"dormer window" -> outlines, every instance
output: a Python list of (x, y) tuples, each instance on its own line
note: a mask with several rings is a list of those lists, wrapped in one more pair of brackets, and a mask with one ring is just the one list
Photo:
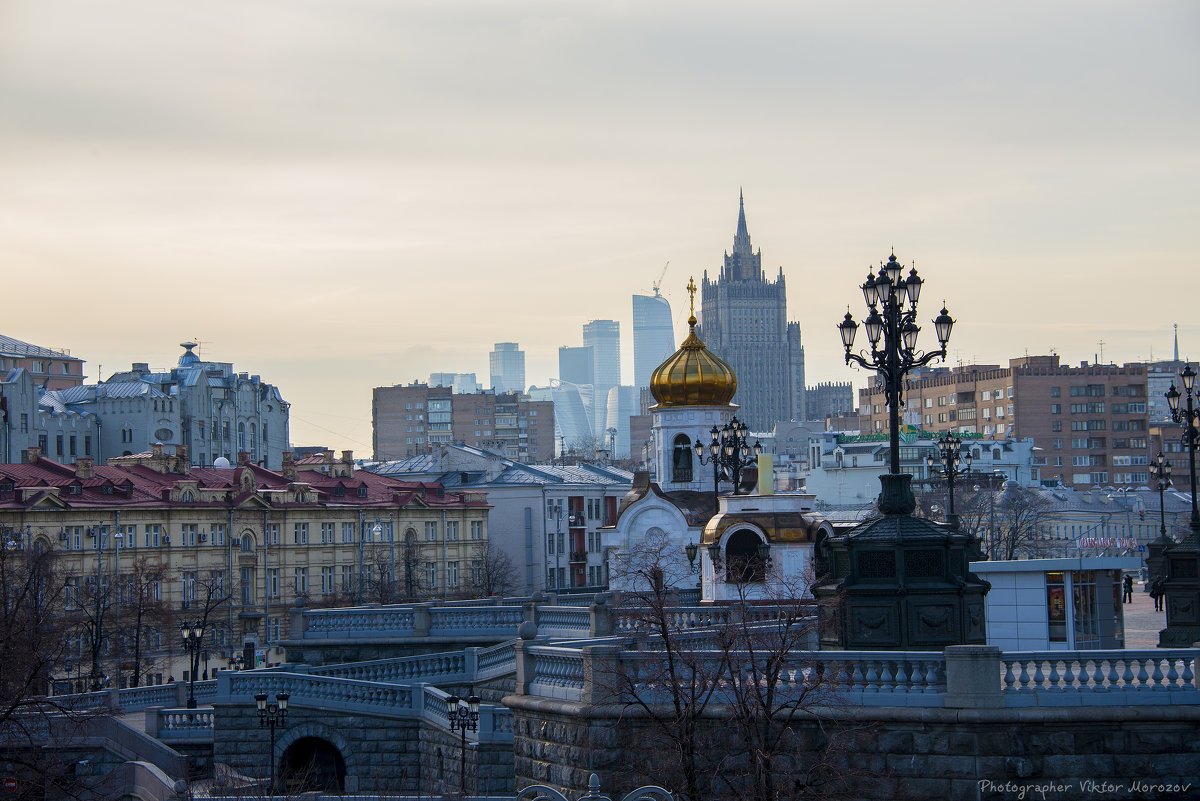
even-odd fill
[(366, 486), (359, 486), (357, 489), (357, 496), (360, 498), (367, 498), (368, 491)]
[(106, 484), (101, 487), (101, 493), (104, 495), (111, 495), (113, 492), (113, 486)]
[(14, 491), (14, 484), (11, 482), (4, 482), (0, 484), (0, 492), (10, 492)]
[(82, 486), (78, 484), (70, 484), (67, 488), (68, 494), (73, 495), (80, 495), (82, 492)]
[(339, 483), (334, 489), (334, 496), (340, 498), (345, 496), (345, 487)]

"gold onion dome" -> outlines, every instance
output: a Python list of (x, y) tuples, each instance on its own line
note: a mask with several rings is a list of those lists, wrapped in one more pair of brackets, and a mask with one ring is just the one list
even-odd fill
[(727, 363), (709, 351), (695, 332), (697, 322), (694, 312), (695, 283), (689, 279), (688, 291), (692, 296), (692, 312), (689, 318), (689, 334), (676, 352), (654, 370), (649, 387), (659, 407), (708, 406), (728, 405), (736, 394), (737, 382), (735, 373)]

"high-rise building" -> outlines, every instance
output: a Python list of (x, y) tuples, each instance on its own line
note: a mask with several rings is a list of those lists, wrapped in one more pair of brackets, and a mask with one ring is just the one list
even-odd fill
[(430, 374), (429, 385), (433, 387), (450, 387), (454, 393), (471, 394), (479, 392), (483, 389), (479, 384), (475, 373), (461, 373), (439, 372)]
[(806, 410), (809, 420), (823, 420), (828, 417), (836, 417), (852, 413), (855, 409), (855, 401), (853, 388), (851, 382), (824, 382), (806, 388)]
[(492, 388), (496, 393), (516, 392), (520, 393), (525, 391), (525, 353), (518, 348), (518, 343), (512, 342), (497, 343), (490, 355), (490, 372)]
[(560, 381), (578, 385), (591, 384), (594, 377), (594, 369), (593, 348), (586, 346), (561, 346), (559, 350), (559, 377)]
[(744, 208), (744, 201), (740, 196), (738, 221), (732, 252), (725, 252), (723, 266), (716, 281), (710, 281), (706, 270), (702, 285), (702, 316), (701, 335), (709, 347), (726, 359), (738, 378), (737, 401), (740, 407), (737, 415), (754, 431), (768, 431), (779, 421), (805, 419), (804, 356), (799, 323), (787, 321), (785, 281), (781, 267), (777, 279), (768, 282), (761, 268), (761, 252), (752, 248)]
[(674, 352), (675, 340), (669, 302), (660, 295), (656, 285), (653, 296), (635, 294), (632, 298), (634, 366), (634, 387), (648, 387), (653, 370)]
[(594, 390), (594, 397), (592, 418), (595, 434), (603, 438), (606, 421), (606, 409), (608, 394), (611, 388), (620, 384), (620, 345), (619, 322), (611, 320), (593, 320), (583, 326), (583, 342), (585, 347), (591, 347), (593, 354), (593, 373), (592, 382)]

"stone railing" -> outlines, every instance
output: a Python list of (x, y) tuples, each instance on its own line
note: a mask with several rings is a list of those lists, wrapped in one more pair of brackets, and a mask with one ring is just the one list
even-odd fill
[[(944, 651), (794, 652), (777, 685), (783, 694), (816, 692), (812, 702), (833, 705), (969, 708), (1040, 706), (1200, 704), (1195, 668), (1200, 649), (1002, 653), (992, 646), (949, 646)], [(611, 703), (626, 690), (669, 699), (669, 689), (660, 669), (665, 659), (661, 652), (629, 651), (616, 644), (554, 646), (520, 642), (515, 645), (516, 693), (588, 703)], [(684, 669), (707, 671), (715, 678), (718, 695), (732, 688), (744, 673), (736, 667), (750, 658), (703, 648), (692, 651)], [(736, 669), (728, 670), (728, 658)]]
[(507, 641), (488, 648), (478, 649), (476, 656), (476, 667), (474, 680), (483, 681), (514, 673), (515, 665), (514, 641)]
[[(476, 731), (466, 731), (467, 742), (482, 743), (511, 743), (513, 738), (511, 709), (491, 704), (481, 704), (479, 710), (479, 718)], [(427, 684), (419, 688), (419, 713), (423, 720), (447, 730), (450, 729), (447, 701), (451, 694)]]
[(427, 636), (453, 637), (478, 635), (485, 636), (515, 636), (517, 627), (525, 620), (523, 607), (513, 606), (493, 606), (456, 607), (433, 607), (429, 609), (430, 623)]
[(303, 614), (303, 639), (385, 637), (415, 637), (415, 613), (412, 607), (355, 607), (340, 609), (304, 609)]
[(1149, 649), (1137, 650), (1008, 652), (1001, 656), (1003, 692), (1006, 706), (1060, 706), (1070, 697), (1089, 705), (1200, 704), (1200, 693), (1196, 686), (1195, 661), (1199, 652), (1195, 649)]
[(146, 730), (155, 732), (158, 739), (168, 744), (196, 742), (211, 742), (213, 738), (213, 711), (209, 709), (200, 710), (194, 709), (177, 709), (155, 709), (147, 712)]
[(273, 697), (280, 692), (288, 692), (295, 701), (309, 707), (326, 708), (375, 714), (401, 715), (412, 714), (413, 690), (407, 686), (306, 674), (269, 671), (241, 671), (218, 674), (217, 703), (254, 703), (254, 696), (262, 691)]
[[(54, 703), (71, 709), (84, 710), (111, 709), (126, 712), (136, 712), (155, 707), (183, 706), (188, 696), (189, 686), (188, 682), (173, 682), (167, 684), (153, 685), (117, 690), (111, 689), (79, 694), (55, 696)], [(213, 679), (194, 683), (195, 696), (198, 702), (208, 704), (216, 693), (217, 681)]]
[(302, 668), (302, 671), (311, 675), (395, 684), (401, 684), (416, 681), (465, 681), (473, 679), (475, 672), (475, 655), (479, 649), (468, 648), (461, 651), (357, 662)]

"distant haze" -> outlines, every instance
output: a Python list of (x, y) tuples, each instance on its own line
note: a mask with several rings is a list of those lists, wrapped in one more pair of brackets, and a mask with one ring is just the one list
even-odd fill
[[(543, 385), (556, 371), (557, 347), (581, 344), (581, 324), (604, 317), (621, 321), (624, 380), (632, 380), (631, 294), (647, 292), (669, 259), (663, 286), (681, 337), (687, 312), (686, 279), (716, 270), (734, 235), (739, 186), (745, 190), (749, 230), (769, 276), (785, 270), (790, 316), (804, 326), (808, 382), (867, 379), (845, 367), (834, 327), (847, 308), (862, 318), (859, 282), (892, 249), (926, 278), (921, 318), (931, 320), (944, 297), (957, 320), (951, 360), (1004, 363), (1014, 355), (1055, 351), (1069, 364), (1096, 358), (1118, 362), (1170, 356), (1171, 323), (1179, 323), (1183, 355), (1200, 356), (1196, 231), (1200, 213), (1200, 5), (1194, 2), (828, 3), (806, 2), (479, 2), (375, 0), (165, 3), (160, 0), (0, 0), (0, 256), (5, 282), (4, 334), (84, 357), (90, 381), (143, 360), (160, 370), (176, 363), (180, 342), (197, 337), (205, 359), (228, 361), (279, 386), (292, 405), (292, 442), (369, 451), (371, 387), (426, 378), (433, 371), (474, 372), (485, 381), (493, 343), (514, 340), (527, 352), (527, 381)], [(922, 344), (937, 345), (927, 323)]]

